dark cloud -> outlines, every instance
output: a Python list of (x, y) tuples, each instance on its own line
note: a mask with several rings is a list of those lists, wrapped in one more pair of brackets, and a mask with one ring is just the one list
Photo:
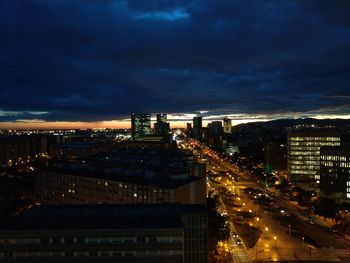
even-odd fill
[(19, 119), (18, 114), (10, 115), (5, 112), (49, 112), (39, 116), (42, 120), (106, 120), (123, 118), (136, 111), (187, 113), (204, 110), (215, 113), (240, 113), (309, 112), (314, 110), (340, 108), (342, 112), (349, 111), (350, 81), (350, 10), (348, 1), (234, 1), (216, 0), (164, 1), (156, 0), (142, 1), (132, 0), (126, 1), (100, 0), (42, 1), (0, 0), (0, 120)]

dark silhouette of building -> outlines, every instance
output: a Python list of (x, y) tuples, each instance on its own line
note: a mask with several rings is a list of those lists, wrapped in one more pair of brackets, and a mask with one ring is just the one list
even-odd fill
[(192, 124), (190, 123), (186, 123), (186, 134), (191, 137), (192, 137)]
[(53, 206), (35, 206), (13, 216), (0, 225), (0, 261), (4, 263), (64, 263), (68, 262), (81, 263), (97, 262), (106, 263), (116, 262), (172, 263), (207, 263), (207, 213), (204, 206), (194, 205), (163, 204), (157, 205), (142, 205), (97, 205)]
[(320, 189), (325, 195), (333, 197), (337, 199), (350, 199), (350, 144), (346, 144), (338, 147), (321, 147), (320, 176)]
[(193, 118), (193, 123), (192, 134), (193, 138), (200, 140), (202, 139), (202, 118), (201, 116), (197, 116)]
[(209, 123), (208, 127), (209, 129), (209, 133), (211, 133), (213, 135), (217, 136), (221, 136), (223, 134), (223, 130), (222, 123), (221, 121), (214, 121), (210, 123)]
[(167, 114), (157, 114), (157, 119), (155, 124), (154, 125), (155, 134), (158, 135), (162, 136), (166, 136), (169, 134), (170, 130), (170, 125), (167, 121)]

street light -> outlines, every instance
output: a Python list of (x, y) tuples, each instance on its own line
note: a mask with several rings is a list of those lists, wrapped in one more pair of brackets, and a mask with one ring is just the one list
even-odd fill
[(278, 237), (274, 236), (275, 243), (275, 247), (276, 249), (277, 238)]
[(269, 229), (268, 227), (265, 227), (265, 228), (266, 233)]
[(302, 237), (302, 246), (304, 249), (304, 237)]
[(289, 232), (289, 236), (291, 236), (291, 225), (289, 225), (288, 228)]

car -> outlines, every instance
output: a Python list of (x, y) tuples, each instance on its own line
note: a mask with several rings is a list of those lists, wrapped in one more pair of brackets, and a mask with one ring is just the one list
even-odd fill
[(235, 232), (233, 232), (232, 235), (232, 237), (236, 239), (237, 237), (238, 239), (238, 234)]
[(311, 217), (309, 217), (308, 222), (313, 225), (315, 224), (315, 223)]
[(238, 245), (242, 245), (243, 243), (241, 239), (239, 238), (236, 239), (236, 244)]
[(338, 233), (339, 232), (336, 228), (332, 227), (330, 230), (335, 233)]

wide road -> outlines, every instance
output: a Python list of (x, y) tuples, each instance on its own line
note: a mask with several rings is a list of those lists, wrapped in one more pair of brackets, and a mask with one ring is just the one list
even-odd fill
[(336, 248), (341, 249), (346, 248), (350, 248), (350, 245), (348, 241), (335, 234), (331, 232), (328, 232), (319, 226), (315, 224), (313, 225), (309, 223), (305, 222), (305, 219), (301, 212), (290, 204), (289, 200), (282, 196), (279, 196), (277, 202), (281, 206), (285, 207), (287, 212), (294, 215), (298, 217), (300, 224), (296, 228), (310, 237), (314, 240), (321, 246), (325, 248)]
[[(298, 228), (301, 232), (303, 232), (323, 247), (328, 248), (335, 248), (339, 249), (350, 248), (349, 241), (334, 233), (329, 232), (317, 225), (313, 225), (305, 221), (305, 219), (301, 211), (292, 205), (286, 197), (279, 195), (275, 197), (275, 202), (282, 207), (284, 207), (288, 213), (297, 216), (300, 221)], [(237, 166), (230, 163), (224, 160), (222, 160), (206, 146), (200, 145), (194, 148), (201, 154), (205, 155), (208, 160), (219, 168), (217, 169), (226, 170), (238, 177), (242, 183), (249, 182), (249, 186), (252, 186), (261, 190), (267, 190), (257, 183), (251, 176), (249, 172), (242, 172)], [(272, 193), (276, 195), (275, 191)]]
[[(237, 232), (232, 221), (229, 221), (230, 227), (229, 248), (234, 262), (243, 263), (250, 263), (254, 262), (251, 259), (246, 247), (245, 247), (244, 243), (240, 244), (237, 244), (236, 240), (233, 238), (233, 234)], [(225, 204), (222, 199), (220, 191), (217, 191), (218, 195), (219, 193), (220, 210), (223, 211), (227, 212), (227, 209)]]

